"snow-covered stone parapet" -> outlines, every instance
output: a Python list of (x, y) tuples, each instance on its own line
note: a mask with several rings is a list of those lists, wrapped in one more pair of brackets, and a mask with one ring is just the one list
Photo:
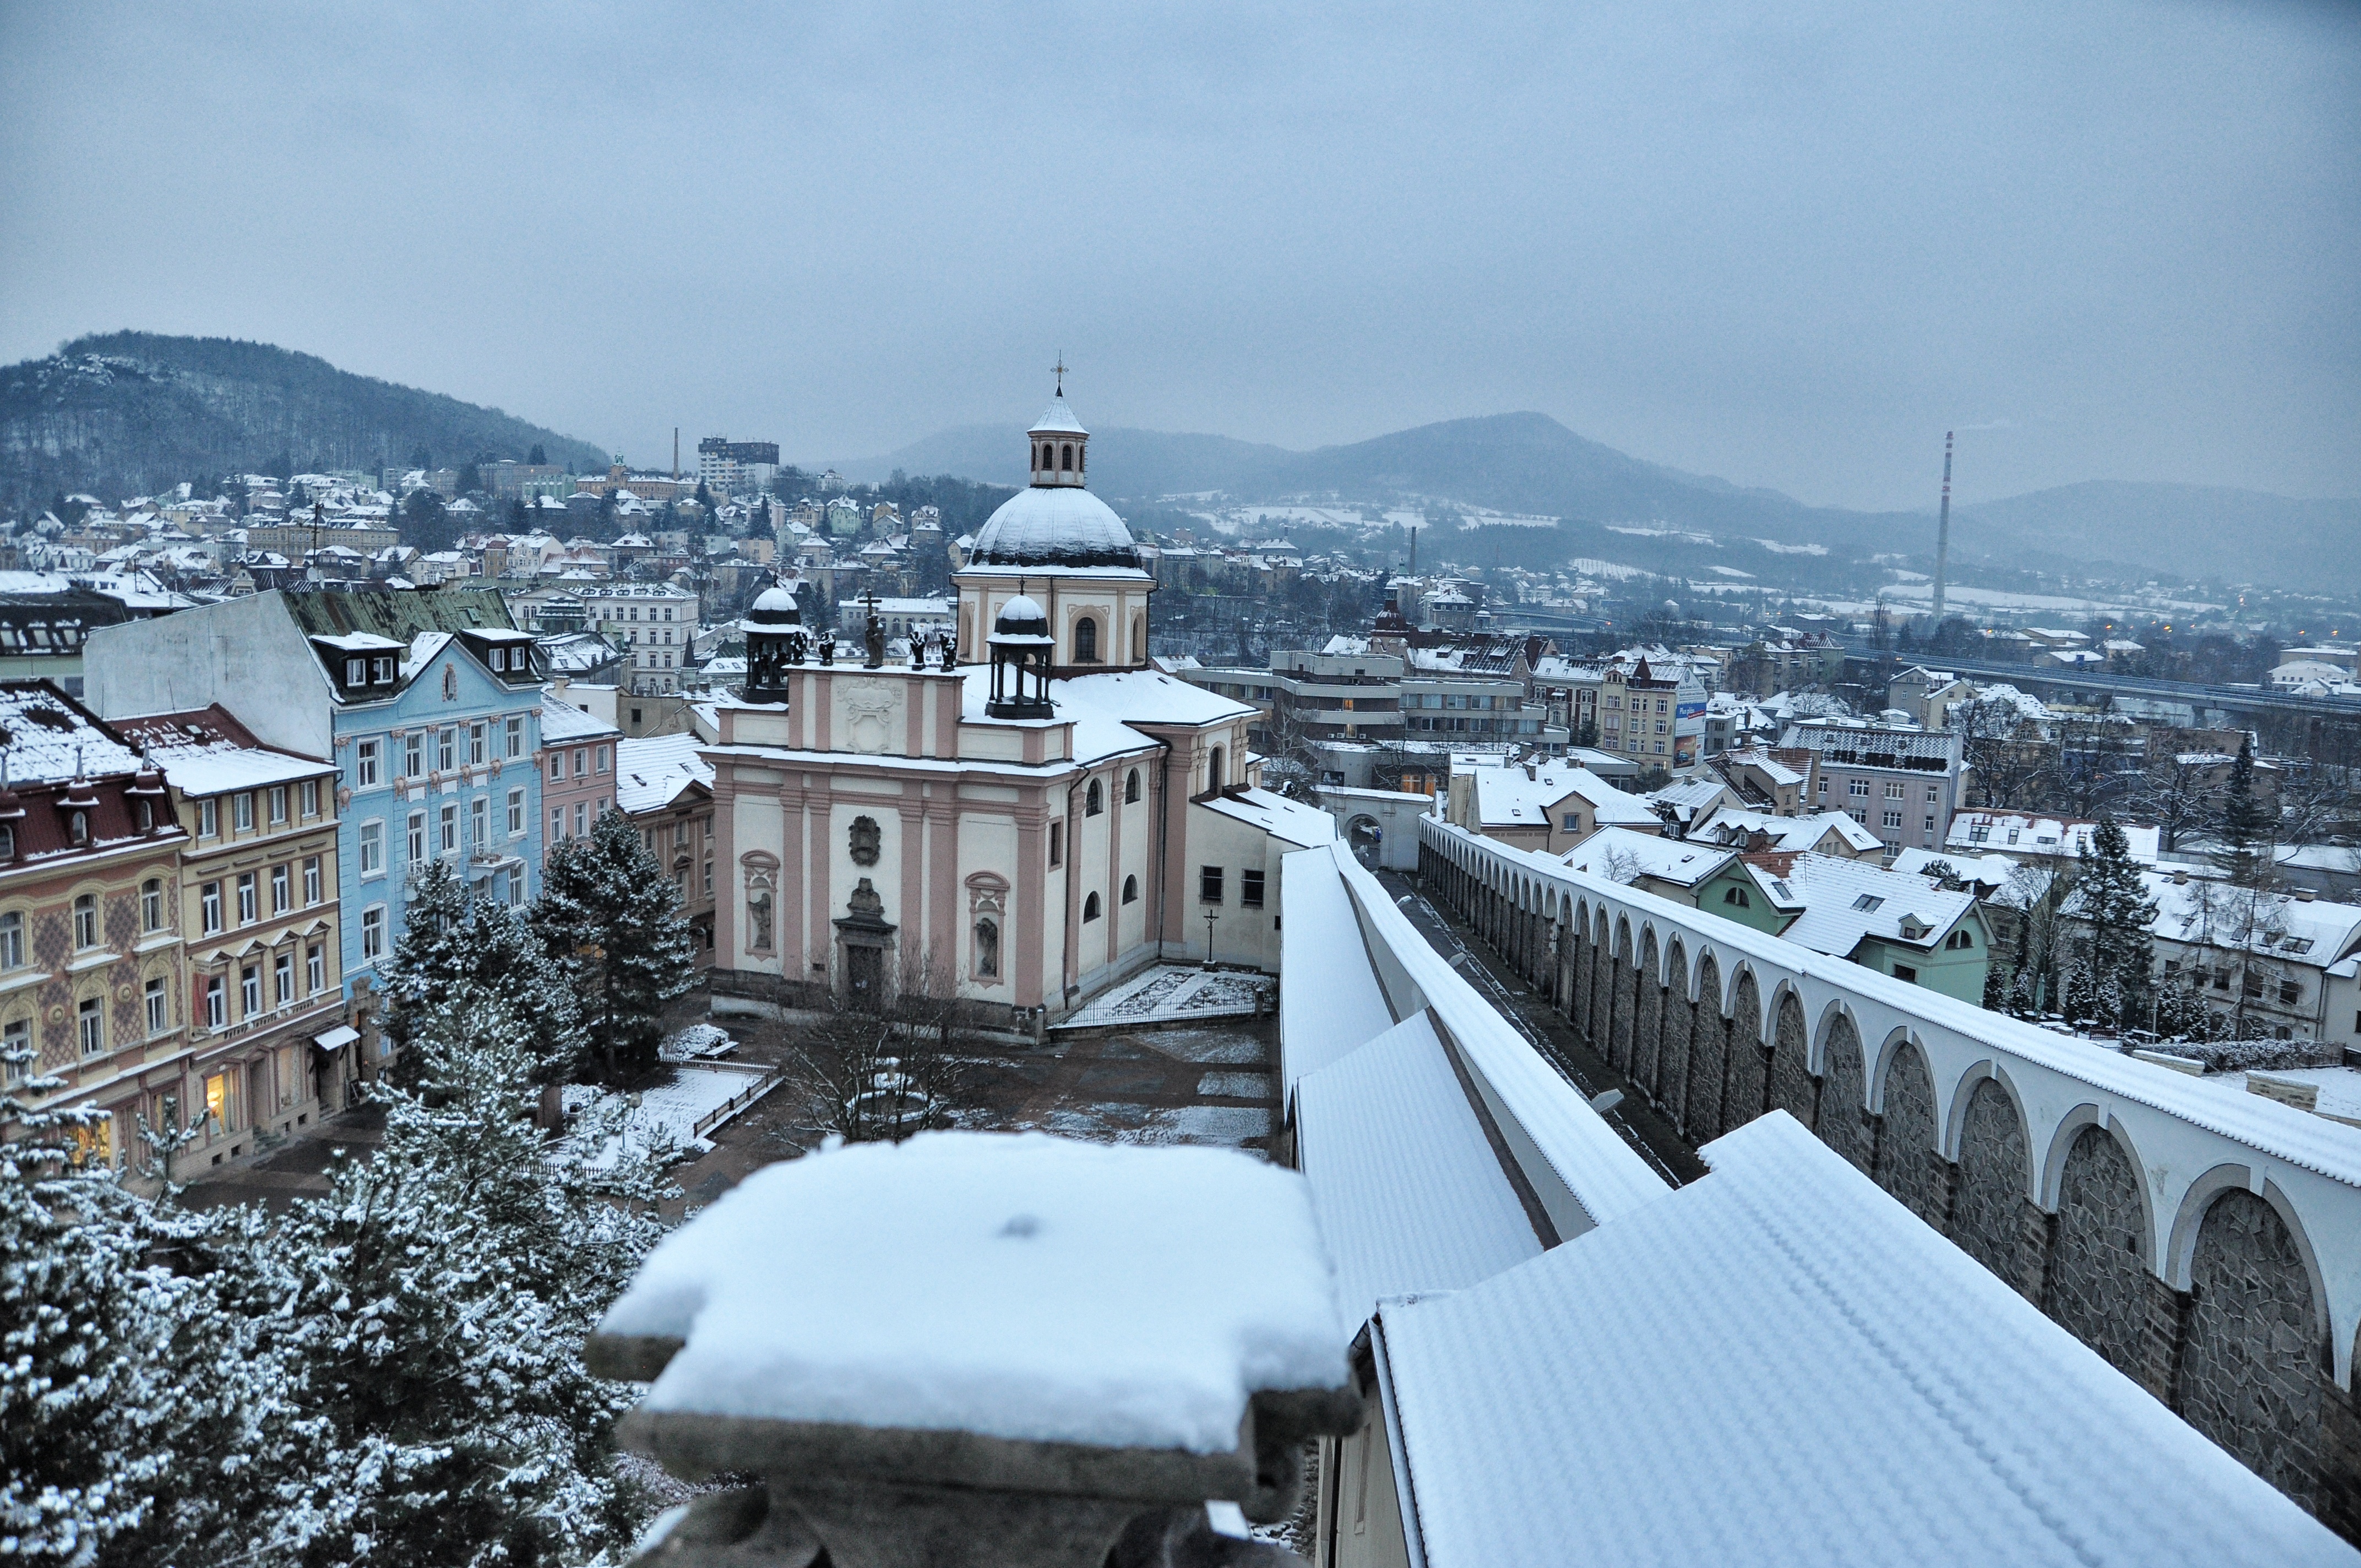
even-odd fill
[[(1230, 1150), (1103, 1146), (1037, 1135), (935, 1133), (899, 1145), (858, 1145), (763, 1168), (660, 1247), (589, 1343), (595, 1370), (653, 1382), (620, 1435), (682, 1474), (752, 1470), (818, 1534), (983, 1524), (976, 1508), (1074, 1509), (1083, 1536), (1153, 1508), (1234, 1498), (1257, 1518), (1283, 1512), (1295, 1488), (1293, 1453), (1312, 1432), (1348, 1430), (1357, 1420), (1333, 1273), (1302, 1177)], [(883, 1486), (903, 1500), (899, 1524), (859, 1500)]]

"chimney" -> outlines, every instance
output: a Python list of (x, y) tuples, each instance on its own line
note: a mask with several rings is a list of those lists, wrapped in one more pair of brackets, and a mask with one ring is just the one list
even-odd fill
[(2186, 885), (2189, 881), (2189, 872), (2185, 870), (2176, 870), (2172, 876), (2172, 881), (2175, 886)]

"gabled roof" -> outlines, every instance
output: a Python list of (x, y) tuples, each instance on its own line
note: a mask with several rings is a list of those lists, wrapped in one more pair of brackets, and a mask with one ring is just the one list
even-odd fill
[[(1802, 915), (1778, 935), (1818, 952), (1839, 958), (1850, 956), (1868, 937), (1929, 949), (1972, 911), (1977, 901), (1971, 893), (1937, 890), (1925, 877), (1888, 871), (1867, 862), (1813, 853), (1802, 853), (1784, 880), (1806, 903)], [(1916, 936), (1905, 928), (1915, 926)]]
[(714, 777), (714, 768), (697, 754), (701, 742), (692, 733), (622, 740), (616, 745), (616, 806), (629, 816), (666, 809), (692, 788), (710, 789)]
[(1552, 811), (1569, 796), (1578, 796), (1591, 806), (1598, 824), (1655, 827), (1660, 819), (1643, 798), (1616, 787), (1587, 769), (1558, 762), (1536, 762), (1530, 776), (1525, 764), (1461, 766), (1455, 752), (1453, 770), (1468, 773), (1478, 821), (1487, 828), (1549, 828)]
[(115, 720), (114, 726), (130, 740), (146, 745), (149, 760), (163, 769), (168, 781), (184, 795), (199, 796), (336, 775), (335, 764), (267, 746), (228, 710), (217, 703), (192, 712), (145, 716)]
[(1819, 849), (1832, 833), (1857, 852), (1877, 849), (1881, 841), (1846, 813), (1833, 810), (1800, 817), (1784, 817), (1770, 813), (1736, 807), (1722, 807), (1692, 832), (1692, 839), (1735, 847), (1749, 841), (1756, 833), (1767, 834), (1766, 850), (1797, 851)]
[(1642, 876), (1686, 888), (1694, 887), (1713, 876), (1736, 858), (1732, 850), (1610, 827), (1597, 832), (1560, 858), (1571, 868), (1628, 883)]

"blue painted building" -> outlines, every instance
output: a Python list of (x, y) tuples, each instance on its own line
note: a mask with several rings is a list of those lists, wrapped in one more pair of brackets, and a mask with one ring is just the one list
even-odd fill
[(538, 753), (543, 697), (530, 635), (515, 628), (496, 591), (424, 589), (357, 593), (277, 591), (106, 630), (124, 635), (93, 639), (86, 662), (93, 707), (124, 716), (192, 709), (217, 700), (267, 743), (334, 762), (339, 770), (339, 886), (343, 976), (347, 992), (401, 940), (410, 873), (431, 860), (448, 861), (480, 894), (520, 904), (537, 894), (544, 831)]

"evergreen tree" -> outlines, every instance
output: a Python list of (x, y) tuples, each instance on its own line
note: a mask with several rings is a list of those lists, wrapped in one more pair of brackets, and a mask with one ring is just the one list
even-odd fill
[(2014, 972), (2011, 980), (2008, 1001), (2008, 1011), (2016, 1017), (2029, 1020), (2037, 1014), (2037, 1001), (2034, 991), (2035, 978), (2031, 970), (2019, 967)]
[(449, 863), (434, 860), (412, 879), (404, 934), (385, 968), (386, 1032), (400, 1048), (407, 1072), (410, 1047), (423, 1026), (471, 994), (500, 996), (524, 1025), (533, 1064), (530, 1081), (544, 1084), (566, 1081), (580, 1065), (585, 1043), (581, 1008), (566, 972), (550, 959), (523, 914), (488, 896), (473, 896)]
[(581, 1343), (661, 1234), (653, 1206), (667, 1192), (647, 1162), (621, 1152), (599, 1157), (617, 1128), (580, 1125), (554, 1150), (533, 1127), (526, 1076), (533, 1059), (533, 1025), (500, 996), (475, 990), (418, 1019), (412, 1045), (421, 1065), (417, 1090), (386, 1089), (387, 1135), (374, 1157), (339, 1168), (329, 1198), (303, 1202), (249, 1256), (263, 1297), (276, 1301), (272, 1343), (312, 1443), (302, 1463), (279, 1475), (258, 1556), (301, 1564), (449, 1565), (586, 1560), (627, 1547), (637, 1503), (612, 1473), (611, 1426), (636, 1391), (591, 1377), (581, 1365)]
[(1981, 1004), (1987, 1011), (1999, 1012), (2004, 1010), (2006, 996), (2004, 979), (1998, 964), (1988, 960), (1985, 969)]
[(544, 447), (541, 443), (535, 443), (531, 445), (526, 462), (533, 466), (547, 466), (548, 460)]
[(2079, 914), (2090, 931), (2090, 960), (2099, 993), (2114, 992), (2121, 1001), (2114, 1021), (2146, 1016), (2154, 960), (2151, 927), (2157, 915), (2157, 902), (2147, 894), (2139, 865), (2131, 856), (2127, 837), (2112, 814), (2103, 815), (2091, 837), (2088, 852), (2081, 857), (2075, 894)]
[(2269, 886), (2275, 869), (2274, 844), (2277, 809), (2254, 795), (2252, 739), (2243, 740), (2224, 794), (2217, 831), (2221, 847), (2214, 857), (2235, 884), (2250, 888)]
[(570, 979), (611, 1081), (625, 1081), (656, 1064), (664, 1005), (690, 990), (695, 979), (694, 937), (682, 913), (678, 890), (643, 844), (639, 831), (619, 809), (603, 812), (588, 836), (565, 841), (549, 853), (544, 868), (543, 895), (533, 907), (533, 923), (547, 954)]
[(2087, 955), (2077, 958), (2068, 971), (2063, 992), (2063, 1016), (2069, 1026), (2079, 1027), (2093, 1020), (2097, 1008), (2097, 987), (2091, 963)]

